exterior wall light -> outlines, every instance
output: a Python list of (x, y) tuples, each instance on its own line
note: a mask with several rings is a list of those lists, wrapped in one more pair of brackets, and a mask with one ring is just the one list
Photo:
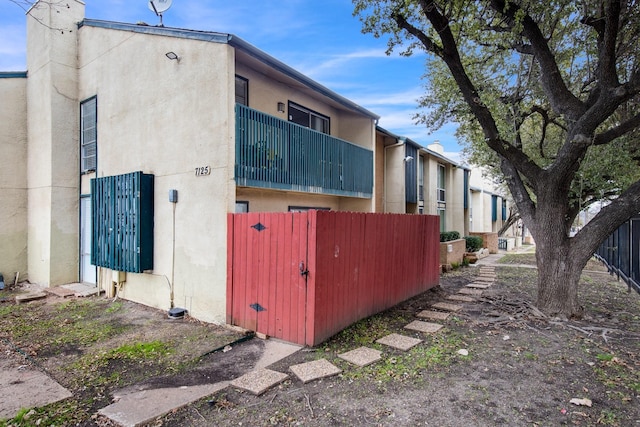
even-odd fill
[(175, 53), (175, 52), (171, 51), (165, 54), (166, 57), (171, 60), (175, 60), (179, 63), (181, 58)]
[(285, 104), (282, 102), (278, 102), (277, 105), (277, 111), (281, 113), (284, 113), (285, 111)]

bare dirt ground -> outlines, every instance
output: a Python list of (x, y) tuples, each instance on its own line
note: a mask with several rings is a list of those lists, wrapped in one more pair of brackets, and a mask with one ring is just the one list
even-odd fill
[[(496, 267), (497, 282), (473, 303), (466, 303), (463, 310), (442, 323), (446, 326), (436, 334), (426, 335), (403, 329), (420, 312), (471, 282), (478, 271), (473, 266), (442, 275), (440, 286), (353, 326), (318, 347), (302, 350), (270, 368), (290, 374), (288, 366), (325, 357), (344, 371), (340, 375), (304, 384), (293, 377), (258, 397), (231, 387), (155, 420), (153, 426), (415, 426), (536, 426), (581, 425), (640, 426), (640, 295), (627, 292), (627, 287), (605, 272), (599, 264), (591, 262), (583, 276), (580, 293), (585, 309), (584, 319), (568, 321), (543, 317), (534, 309), (536, 269), (512, 267), (508, 264), (531, 263), (531, 256), (505, 257), (506, 265)], [(80, 303), (56, 300), (19, 306), (8, 302), (0, 304), (0, 341), (24, 349), (32, 360), (73, 393), (73, 398), (35, 410), (27, 419), (0, 420), (0, 425), (112, 425), (94, 413), (111, 402), (112, 391), (131, 384), (184, 385), (228, 379), (252, 364), (262, 342), (256, 339), (233, 345), (233, 351), (201, 355), (241, 338), (239, 334), (200, 322), (167, 320), (162, 313), (125, 302), (94, 298)], [(364, 368), (356, 368), (336, 356), (363, 345), (383, 350), (383, 360)], [(392, 332), (419, 337), (425, 341), (407, 352), (385, 348), (374, 341)]]

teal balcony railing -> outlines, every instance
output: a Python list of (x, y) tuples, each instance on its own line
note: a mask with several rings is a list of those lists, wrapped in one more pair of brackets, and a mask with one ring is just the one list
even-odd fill
[(367, 198), (372, 197), (373, 181), (373, 155), (372, 151), (348, 142), (237, 104), (236, 109), (236, 153), (235, 174), (236, 184), (240, 186), (267, 188)]

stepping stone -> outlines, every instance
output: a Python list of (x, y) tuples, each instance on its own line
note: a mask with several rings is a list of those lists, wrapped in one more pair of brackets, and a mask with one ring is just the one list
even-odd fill
[(381, 351), (366, 347), (364, 346), (339, 355), (337, 356), (345, 360), (358, 366), (363, 367), (376, 362), (381, 359)]
[(475, 281), (480, 282), (486, 283), (487, 282), (491, 283), (495, 282), (495, 279), (493, 278), (489, 278), (480, 276), (475, 278)]
[(475, 289), (463, 288), (458, 291), (458, 294), (469, 295), (474, 296), (478, 296), (482, 295), (483, 291), (479, 289)]
[(280, 383), (286, 379), (289, 375), (279, 372), (266, 369), (259, 369), (250, 372), (232, 381), (230, 384), (237, 388), (248, 391), (256, 395), (261, 395), (270, 388)]
[(475, 300), (474, 298), (466, 296), (461, 295), (457, 295), (453, 294), (455, 295), (449, 295), (447, 298), (448, 300), (464, 302), (474, 302)]
[(47, 297), (47, 294), (43, 292), (37, 292), (35, 293), (31, 293), (23, 295), (19, 295), (15, 297), (16, 302), (19, 303), (24, 303), (36, 300), (42, 299)]
[(438, 309), (452, 312), (456, 312), (462, 310), (463, 306), (461, 305), (443, 302), (440, 302), (433, 304), (432, 307)]
[(420, 312), (419, 312), (416, 316), (420, 318), (424, 318), (434, 320), (440, 320), (442, 321), (447, 320), (450, 315), (450, 313), (438, 311), (424, 310)]
[(427, 322), (417, 320), (412, 322), (404, 327), (406, 329), (415, 330), (420, 332), (429, 333), (434, 333), (441, 329), (443, 325)]
[(45, 289), (45, 291), (56, 296), (58, 296), (64, 298), (74, 296), (74, 291), (66, 288), (62, 286), (56, 286), (49, 288)]
[(290, 370), (305, 384), (311, 381), (335, 375), (340, 373), (343, 371), (325, 359), (320, 359), (314, 361), (290, 366)]
[(471, 283), (467, 285), (466, 284), (466, 288), (479, 289), (486, 289), (490, 287), (491, 286), (490, 284), (482, 283)]
[(375, 342), (382, 344), (404, 351), (406, 351), (423, 341), (420, 339), (394, 333), (391, 334), (377, 340)]

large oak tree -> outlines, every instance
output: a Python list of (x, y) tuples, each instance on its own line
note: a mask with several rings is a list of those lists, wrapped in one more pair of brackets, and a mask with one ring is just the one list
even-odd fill
[[(538, 308), (550, 315), (573, 317), (582, 314), (578, 296), (578, 285), (581, 272), (599, 244), (624, 221), (640, 211), (640, 145), (638, 141), (640, 122), (640, 8), (637, 0), (553, 0), (547, 1), (509, 0), (354, 0), (355, 10), (363, 22), (363, 30), (377, 37), (389, 36), (389, 51), (400, 48), (406, 56), (419, 49), (428, 53), (427, 90), (422, 104), (431, 108), (421, 119), (435, 128), (450, 119), (460, 123), (459, 135), (470, 144), (476, 157), (499, 168), (517, 206), (520, 215), (535, 239), (538, 270)], [(581, 210), (603, 198), (608, 202), (573, 238), (568, 231)]]

